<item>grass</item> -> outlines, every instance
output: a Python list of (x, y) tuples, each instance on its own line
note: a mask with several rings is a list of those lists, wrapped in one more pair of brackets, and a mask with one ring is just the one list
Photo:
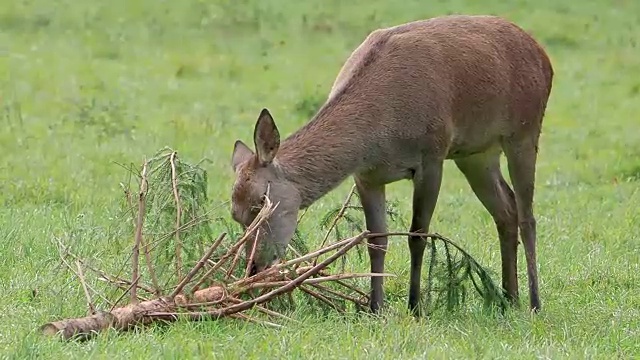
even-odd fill
[[(572, 6), (549, 0), (488, 1), (349, 1), (219, 0), (214, 2), (126, 1), (3, 1), (0, 7), (0, 229), (0, 351), (2, 358), (399, 358), (640, 358), (640, 165), (640, 134), (637, 130), (640, 99), (640, 4), (630, 0), (597, 0)], [(477, 303), (451, 315), (442, 314), (417, 323), (404, 312), (408, 282), (408, 250), (404, 238), (391, 241), (387, 270), (399, 276), (385, 283), (391, 313), (383, 319), (324, 315), (301, 308), (293, 315), (303, 322), (280, 331), (237, 321), (182, 323), (126, 334), (105, 333), (82, 345), (43, 339), (35, 331), (40, 324), (60, 317), (81, 315), (87, 310), (81, 288), (73, 276), (60, 268), (54, 237), (63, 237), (82, 255), (106, 264), (130, 250), (132, 237), (111, 226), (125, 173), (115, 162), (137, 164), (163, 146), (170, 146), (191, 162), (206, 157), (213, 161), (203, 165), (209, 174), (208, 195), (216, 216), (231, 220), (227, 206), (233, 175), (229, 164), (234, 139), (251, 143), (254, 122), (262, 106), (270, 108), (284, 136), (302, 125), (323, 101), (343, 61), (371, 29), (448, 13), (490, 13), (508, 17), (535, 35), (546, 46), (557, 72), (541, 140), (535, 209), (538, 217), (540, 285), (544, 312), (532, 317), (523, 309), (508, 312), (504, 317), (486, 315)], [(457, 241), (483, 264), (499, 273), (499, 246), (493, 223), (453, 164), (448, 163), (432, 229)], [(349, 181), (314, 205), (300, 229), (309, 248), (321, 242), (323, 232), (313, 220), (340, 204), (351, 185)], [(410, 183), (391, 184), (388, 197), (398, 202), (400, 215), (409, 223)], [(519, 275), (524, 304), (528, 302), (522, 250)], [(368, 268), (365, 256), (360, 269)], [(408, 230), (395, 224), (393, 230)]]

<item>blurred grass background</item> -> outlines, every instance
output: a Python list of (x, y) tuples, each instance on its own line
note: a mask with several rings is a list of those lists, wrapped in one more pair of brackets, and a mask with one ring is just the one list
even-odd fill
[[(631, 0), (599, 1), (570, 4), (548, 0), (490, 1), (326, 1), (257, 0), (172, 2), (161, 0), (112, 1), (2, 0), (0, 8), (0, 249), (0, 350), (3, 358), (368, 358), (633, 358), (640, 355), (640, 242), (639, 231), (640, 132), (637, 128), (640, 110), (640, 3)], [(61, 270), (53, 237), (66, 237), (82, 255), (97, 257), (105, 264), (130, 250), (131, 240), (111, 228), (125, 173), (115, 162), (141, 164), (143, 157), (166, 145), (178, 150), (181, 157), (194, 162), (208, 157), (209, 195), (217, 217), (230, 218), (227, 204), (233, 177), (229, 162), (235, 138), (252, 144), (253, 125), (262, 106), (270, 109), (284, 137), (305, 123), (323, 102), (342, 63), (372, 29), (452, 13), (503, 15), (529, 31), (548, 49), (556, 74), (541, 141), (536, 191), (542, 312), (537, 318), (517, 310), (502, 318), (489, 317), (473, 306), (458, 314), (436, 317), (417, 324), (404, 313), (409, 269), (406, 239), (392, 240), (387, 269), (399, 276), (385, 283), (393, 314), (384, 320), (328, 317), (301, 310), (296, 316), (304, 322), (279, 331), (234, 321), (183, 324), (126, 335), (105, 334), (86, 344), (68, 344), (40, 339), (35, 331), (40, 324), (64, 316), (76, 316), (85, 313), (84, 295), (72, 275)], [(453, 238), (484, 264), (499, 272), (499, 245), (493, 223), (453, 164), (448, 164), (432, 230)], [(323, 234), (312, 220), (341, 203), (352, 182), (348, 181), (314, 205), (301, 227), (309, 247), (319, 244)], [(410, 217), (411, 184), (402, 181), (389, 187), (388, 198), (398, 202), (406, 223)], [(524, 305), (528, 302), (522, 250), (519, 276)], [(393, 223), (393, 230), (407, 230)], [(361, 269), (369, 267), (365, 256)]]

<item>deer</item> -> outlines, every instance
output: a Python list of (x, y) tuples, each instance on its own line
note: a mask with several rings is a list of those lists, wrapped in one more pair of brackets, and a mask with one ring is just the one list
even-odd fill
[[(277, 206), (260, 228), (255, 239), (246, 243), (246, 253), (258, 241), (250, 266), (252, 275), (263, 271), (281, 260), (296, 229), (298, 214), (352, 176), (363, 211), (366, 230), (377, 236), (367, 239), (371, 274), (383, 273), (388, 242), (385, 185), (401, 180), (411, 180), (413, 187), (410, 233), (428, 233), (441, 187), (445, 160), (452, 160), (464, 176), (470, 188), (494, 221), (500, 246), (502, 289), (510, 304), (520, 306), (517, 273), (517, 248), (522, 240), (526, 261), (530, 311), (537, 313), (541, 310), (536, 253), (536, 218), (533, 210), (536, 164), (542, 124), (551, 91), (554, 72), (548, 55), (532, 35), (507, 19), (492, 15), (448, 15), (418, 20), (372, 31), (344, 62), (325, 101), (310, 120), (282, 141), (274, 119), (267, 107), (261, 110), (254, 127), (253, 138), (255, 152), (240, 140), (235, 140), (231, 159), (234, 181), (231, 193), (231, 217), (246, 229), (262, 208), (266, 195)], [(408, 311), (419, 317), (421, 272), (427, 239), (417, 236), (407, 236), (410, 259)], [(368, 312), (379, 313), (384, 304), (383, 277), (371, 276)], [(511, 187), (502, 175), (500, 157), (505, 154)]]

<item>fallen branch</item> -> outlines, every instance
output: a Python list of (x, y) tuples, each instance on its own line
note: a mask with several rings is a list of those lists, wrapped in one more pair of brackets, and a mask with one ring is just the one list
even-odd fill
[[(170, 296), (164, 296), (151, 300), (133, 303), (122, 307), (114, 308), (107, 312), (98, 312), (86, 317), (51, 322), (42, 326), (41, 331), (47, 335), (59, 334), (65, 339), (77, 338), (85, 339), (96, 333), (110, 328), (125, 331), (139, 325), (146, 325), (156, 321), (174, 321), (182, 317), (193, 320), (215, 319), (236, 314), (267, 302), (282, 294), (288, 293), (304, 285), (316, 285), (321, 283), (352, 278), (379, 276), (393, 276), (389, 274), (338, 274), (330, 275), (322, 273), (324, 269), (366, 238), (368, 233), (364, 232), (356, 236), (339, 242), (339, 250), (315, 266), (301, 266), (294, 270), (279, 266), (266, 270), (266, 276), (256, 276), (243, 279), (227, 285), (217, 285), (195, 291), (189, 295), (181, 293), (186, 284), (197, 274), (220, 243), (224, 234), (219, 237), (195, 266), (173, 291)], [(238, 299), (253, 289), (272, 289), (266, 293), (253, 299), (245, 301)], [(332, 303), (328, 297), (318, 292), (306, 288), (302, 291)], [(288, 319), (287, 317), (274, 311), (259, 307), (258, 310), (270, 315)], [(300, 264), (300, 258), (286, 263), (290, 265)], [(340, 297), (340, 293), (332, 290), (332, 295)], [(355, 299), (350, 296), (342, 296), (347, 300)], [(327, 251), (317, 251), (316, 254), (322, 254)], [(335, 244), (327, 248), (336, 249)], [(190, 311), (199, 308), (203, 311)], [(131, 282), (133, 287), (137, 279)], [(235, 251), (241, 251), (238, 247)]]

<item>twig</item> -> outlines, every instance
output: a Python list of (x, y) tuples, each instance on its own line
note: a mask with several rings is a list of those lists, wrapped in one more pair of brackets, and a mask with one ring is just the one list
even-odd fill
[(359, 305), (365, 305), (365, 304), (362, 299), (360, 299), (347, 295), (335, 290), (325, 286), (318, 284), (311, 284), (309, 285), (319, 290), (325, 291), (333, 295), (352, 302)]
[[(242, 251), (238, 248), (236, 251), (232, 261), (225, 276), (225, 280), (228, 280), (232, 275), (235, 269), (240, 257)], [(243, 241), (243, 245), (247, 240), (245, 237), (245, 241)]]
[(214, 266), (207, 271), (196, 284), (193, 291), (197, 291), (204, 281), (225, 262), (232, 256), (234, 256), (238, 250), (246, 241), (259, 227), (272, 213), (278, 205), (278, 204), (273, 205), (267, 196), (265, 199), (265, 203), (264, 205), (252, 223), (247, 229), (242, 237), (235, 245), (230, 248), (228, 252), (219, 259)]
[[(132, 284), (130, 280), (122, 279), (116, 276), (110, 275), (100, 270), (94, 268), (89, 265), (81, 260), (79, 261), (88, 269), (94, 272), (99, 275), (98, 280), (102, 279), (117, 286), (121, 286), (123, 284), (127, 285), (124, 287), (127, 288)], [(141, 284), (138, 281), (137, 287), (153, 295), (155, 292), (154, 290), (146, 286)]]
[[(105, 281), (117, 287), (117, 289), (123, 290), (126, 292), (130, 291), (129, 290), (129, 286), (131, 285), (130, 281), (112, 281), (111, 279), (107, 279), (103, 277), (98, 277), (97, 279), (101, 281)], [(137, 293), (137, 297), (139, 301), (146, 301), (150, 299)], [(109, 307), (110, 306), (114, 305), (110, 302), (109, 303)], [(150, 293), (153, 294), (153, 292)]]
[[(128, 205), (128, 209), (127, 213), (131, 212), (133, 218), (133, 211), (134, 207), (133, 206), (133, 202), (130, 189), (129, 188), (124, 186), (124, 184), (120, 183), (120, 184), (123, 189), (124, 194)], [(135, 226), (135, 221), (133, 221), (133, 225)], [(129, 185), (131, 180), (129, 178)], [(130, 177), (131, 179), (131, 174)]]
[[(296, 323), (300, 323), (299, 321), (294, 319), (275, 311), (266, 308), (260, 305), (257, 304), (253, 307), (257, 310), (267, 315), (280, 318), (285, 320), (288, 321)], [(229, 297), (229, 301), (237, 303), (241, 303), (244, 301), (243, 300), (233, 297)]]
[[(215, 266), (217, 263), (214, 261), (210, 259), (207, 261), (208, 265)], [(223, 273), (227, 273), (227, 269), (224, 267), (221, 266), (217, 268)], [(230, 277), (231, 280), (236, 281), (239, 279), (236, 276), (232, 275)]]
[(280, 265), (280, 267), (286, 267), (304, 262), (318, 257), (333, 250), (338, 248), (343, 245), (349, 242), (350, 238), (348, 238), (337, 242), (327, 247), (321, 248), (313, 252), (307, 254), (302, 257), (290, 260)]
[[(244, 283), (250, 283), (271, 276), (275, 272), (279, 270), (287, 268), (292, 265), (297, 265), (307, 261), (318, 257), (324, 254), (340, 247), (348, 243), (354, 238), (348, 238), (337, 242), (327, 247), (319, 249), (313, 252), (307, 254), (301, 257), (290, 260), (276, 265), (250, 277), (242, 280), (234, 285), (240, 285)], [(299, 270), (297, 267), (292, 270), (296, 271)]]
[(96, 310), (94, 305), (91, 299), (91, 297), (88, 289), (86, 283), (80, 262), (76, 259), (76, 264), (78, 271), (78, 276), (85, 294), (87, 302), (90, 312), (90, 314), (95, 314)]
[(177, 152), (173, 151), (170, 156), (171, 173), (172, 183), (172, 188), (176, 206), (176, 225), (175, 238), (176, 242), (175, 246), (176, 256), (176, 273), (179, 282), (182, 276), (181, 273), (182, 262), (181, 255), (181, 248), (182, 246), (180, 236), (180, 224), (182, 212), (181, 204), (178, 189), (178, 185), (176, 167), (175, 161)]
[[(113, 275), (108, 274), (101, 270), (95, 268), (90, 265), (81, 259), (76, 255), (66, 250), (68, 255), (78, 261), (84, 266), (88, 269), (99, 275), (98, 279), (100, 280), (102, 279), (117, 286), (120, 286), (120, 283), (125, 284), (128, 286), (132, 285), (130, 280), (123, 279)], [(143, 290), (153, 295), (154, 291), (148, 287), (139, 283), (138, 284), (138, 288)], [(89, 287), (92, 291), (97, 292), (90, 287)]]
[(252, 248), (249, 259), (247, 262), (245, 272), (245, 278), (249, 277), (250, 275), (251, 268), (253, 264), (255, 253), (259, 240), (259, 236), (260, 232), (259, 229), (257, 229)]
[[(124, 298), (126, 294), (134, 288), (138, 280), (138, 278), (137, 278), (135, 279), (134, 279), (129, 287), (121, 295), (113, 304), (110, 309), (109, 312), (112, 312), (115, 308), (118, 303)], [(137, 299), (136, 297), (136, 302), (134, 303), (137, 303)]]
[[(208, 215), (213, 211), (208, 211), (208, 212), (193, 218), (188, 222), (181, 225), (180, 231), (185, 231), (202, 223), (208, 221)], [(161, 243), (175, 235), (175, 228), (169, 232), (163, 234), (159, 237), (153, 242), (148, 244), (154, 249)]]
[[(73, 255), (67, 251), (62, 243), (58, 241), (59, 246), (58, 251), (59, 249), (59, 256), (62, 262), (75, 276), (79, 278), (80, 276), (66, 260), (62, 253), (62, 249), (64, 249), (67, 254)], [(112, 304), (109, 300), (87, 284), (86, 286), (92, 291), (96, 294), (97, 294), (108, 304)]]
[(288, 244), (288, 250), (292, 252), (296, 257), (300, 257), (303, 255), (301, 254), (292, 246), (290, 245), (292, 244)]
[[(328, 239), (329, 236), (337, 224), (339, 220), (343, 217), (347, 207), (350, 202), (352, 197), (355, 193), (356, 185), (352, 185), (352, 186), (350, 191), (338, 213), (334, 219), (331, 225), (327, 231), (321, 243), (320, 247), (323, 247)], [(314, 266), (317, 262), (317, 258), (314, 262)]]
[[(200, 280), (196, 282), (194, 286), (193, 291), (197, 291), (200, 287), (216, 270), (220, 269), (225, 262), (232, 256), (237, 255), (239, 249), (246, 240), (246, 237), (243, 237), (238, 241), (219, 259), (213, 265), (210, 269), (206, 271), (204, 275), (201, 276)], [(228, 269), (227, 274), (232, 272), (231, 268)]]
[(297, 221), (298, 224), (300, 224), (300, 223), (307, 213), (309, 209), (308, 207), (306, 208), (305, 208), (300, 216)]
[(141, 243), (144, 249), (145, 258), (148, 270), (154, 287), (154, 293), (157, 297), (162, 295), (162, 290), (159, 284), (152, 261), (150, 256), (150, 252), (148, 244), (145, 238), (141, 238)]
[[(333, 262), (359, 243), (367, 236), (368, 232), (366, 231), (349, 239), (348, 243), (328, 258), (313, 267), (294, 280), (285, 285), (271, 291), (270, 292), (248, 301), (217, 310), (202, 312), (188, 314), (191, 318), (199, 319), (203, 317), (211, 317), (216, 318), (246, 310), (257, 304), (263, 303), (281, 294), (289, 292), (301, 284), (306, 280)], [(148, 316), (162, 317), (167, 315), (164, 313), (153, 313)]]
[[(249, 258), (246, 264), (245, 274), (245, 278), (249, 277), (250, 275), (251, 268), (253, 264), (255, 253), (257, 247), (260, 239), (259, 234), (260, 236), (260, 230), (257, 228)], [(269, 198), (270, 194), (270, 184), (267, 184), (267, 189), (264, 196), (265, 200), (265, 204), (268, 203), (270, 204), (271, 202)], [(235, 258), (234, 260), (234, 264), (230, 268), (230, 272), (235, 266)]]
[[(339, 280), (358, 278), (369, 277), (395, 277), (395, 274), (383, 273), (356, 273), (352, 274), (338, 274), (320, 277), (317, 277), (305, 280), (300, 285), (310, 285)], [(278, 280), (280, 281), (258, 282), (252, 283), (233, 292), (236, 294), (243, 292), (250, 289), (256, 289), (271, 288), (279, 286), (288, 284), (291, 280)]]
[(357, 293), (361, 296), (365, 298), (368, 298), (369, 295), (361, 290), (352, 285), (345, 282), (341, 280), (337, 280), (334, 282), (348, 289)]
[(198, 271), (204, 266), (206, 262), (213, 254), (213, 253), (220, 244), (226, 235), (226, 233), (222, 233), (214, 243), (209, 249), (191, 270), (184, 279), (182, 279), (178, 286), (174, 290), (171, 294), (169, 298), (173, 298), (180, 293), (183, 289)]
[[(365, 238), (369, 239), (370, 238), (382, 237), (395, 236), (411, 236), (425, 238), (437, 239), (449, 244), (454, 247), (464, 255), (469, 258), (472, 258), (470, 254), (452, 240), (445, 237), (439, 234), (435, 233), (406, 232), (388, 232), (386, 233), (369, 233)], [(370, 247), (372, 245), (367, 245)]]
[(147, 170), (148, 164), (146, 159), (143, 164), (143, 167), (141, 175), (141, 182), (139, 196), (139, 206), (136, 226), (135, 241), (132, 256), (132, 274), (131, 297), (131, 303), (137, 303), (137, 282), (139, 278), (139, 253), (142, 236), (142, 229), (144, 221), (145, 204), (145, 200), (147, 188)]
[(305, 293), (316, 298), (317, 299), (325, 303), (331, 307), (335, 310), (341, 313), (345, 312), (341, 309), (328, 298), (323, 295), (309, 289), (301, 285), (300, 290), (301, 290)]

